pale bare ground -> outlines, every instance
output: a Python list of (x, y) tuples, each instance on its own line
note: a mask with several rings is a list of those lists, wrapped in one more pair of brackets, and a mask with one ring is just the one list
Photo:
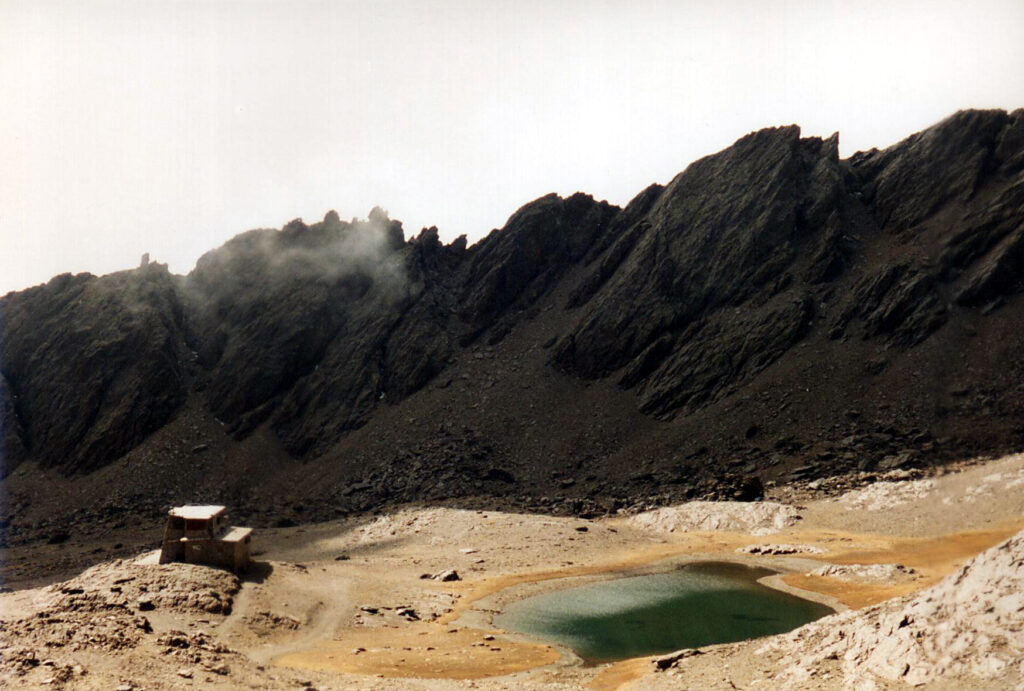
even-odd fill
[[(649, 658), (588, 668), (552, 645), (496, 630), (490, 618), (510, 600), (583, 581), (711, 558), (769, 566), (783, 574), (777, 581), (841, 608), (863, 608), (933, 586), (972, 557), (1024, 528), (1024, 455), (992, 461), (966, 464), (943, 476), (881, 482), (841, 497), (814, 500), (807, 495), (776, 493), (784, 508), (691, 506), (645, 518), (621, 516), (597, 520), (432, 508), (411, 508), (386, 515), (260, 533), (256, 537), (259, 562), (234, 595), (230, 615), (179, 607), (140, 612), (128, 601), (125, 622), (145, 616), (153, 632), (142, 632), (121, 646), (102, 639), (81, 646), (53, 645), (52, 633), (66, 613), (54, 588), (0, 594), (0, 681), (9, 688), (242, 688), (401, 689), (590, 689), (774, 688), (784, 681), (793, 688), (852, 688), (838, 661), (805, 678), (783, 672), (801, 660), (787, 651), (757, 654), (765, 640), (711, 648), (660, 673)], [(925, 688), (1012, 688), (1020, 668), (1010, 665), (995, 679), (930, 678)], [(176, 567), (151, 565), (134, 574), (140, 583), (160, 584)], [(867, 688), (905, 688), (905, 681), (866, 677), (853, 680)], [(799, 548), (789, 555), (749, 554), (770, 545)], [(445, 582), (425, 577), (456, 569), (462, 580)], [(193, 636), (190, 644), (168, 644), (172, 630)], [(827, 564), (849, 566), (820, 575)], [(111, 617), (110, 610), (100, 609), (88, 616)], [(900, 564), (906, 569), (869, 567)]]

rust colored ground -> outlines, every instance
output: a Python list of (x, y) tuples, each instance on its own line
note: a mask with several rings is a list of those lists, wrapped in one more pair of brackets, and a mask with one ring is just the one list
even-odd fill
[(506, 675), (554, 663), (561, 655), (549, 646), (508, 641), (503, 639), (484, 640), (485, 632), (471, 629), (453, 629), (443, 624), (422, 622), (399, 628), (376, 628), (348, 631), (338, 640), (321, 642), (313, 649), (283, 656), (275, 661), (278, 666), (403, 678), (441, 678), (461, 680)]
[[(984, 531), (971, 531), (928, 538), (904, 538), (825, 531), (789, 531), (764, 538), (734, 533), (689, 533), (675, 537), (672, 543), (652, 545), (628, 554), (617, 554), (601, 564), (496, 576), (478, 582), (452, 584), (462, 596), (452, 612), (436, 622), (418, 622), (405, 626), (342, 630), (335, 640), (324, 641), (309, 649), (280, 657), (274, 663), (288, 667), (402, 678), (440, 678), (460, 680), (507, 675), (553, 664), (561, 658), (558, 650), (550, 646), (503, 639), (485, 640), (483, 636), (498, 633), (452, 626), (452, 622), (477, 602), (511, 586), (563, 578), (593, 575), (639, 568), (662, 560), (696, 553), (725, 555), (737, 560), (736, 548), (753, 543), (773, 542), (815, 545), (828, 551), (814, 557), (824, 563), (849, 564), (900, 563), (914, 568), (922, 575), (914, 581), (895, 584), (861, 584), (793, 572), (783, 578), (791, 586), (833, 597), (852, 608), (864, 607), (932, 585), (973, 556), (1011, 536), (1024, 526), (1024, 520), (1015, 520)], [(637, 658), (603, 666), (588, 686), (597, 691), (612, 691), (650, 671), (649, 658)]]
[[(855, 583), (833, 578), (794, 573), (786, 575), (783, 579), (789, 585), (836, 598), (851, 608), (859, 608), (877, 604), (892, 598), (910, 594), (934, 584), (959, 567), (970, 558), (1019, 532), (1024, 525), (1024, 521), (1016, 520), (982, 531), (970, 531), (926, 538), (903, 538), (893, 537), (877, 539), (878, 544), (828, 554), (828, 561), (837, 564), (901, 564), (912, 567), (920, 574), (920, 578), (908, 582), (892, 584), (873, 584)], [(855, 539), (850, 546), (863, 544)]]

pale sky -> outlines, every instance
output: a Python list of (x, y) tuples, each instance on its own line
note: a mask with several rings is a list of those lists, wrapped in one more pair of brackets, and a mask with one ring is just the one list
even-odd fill
[(841, 155), (890, 144), (963, 108), (1024, 107), (1024, 1), (731, 1), (685, 2), (565, 0), (490, 2), (480, 0), (211, 2), (0, 0), (0, 295), (68, 271), (100, 274), (136, 266), (143, 252), (185, 274), (203, 252), (252, 227), (278, 227), (298, 216), (312, 223), (334, 208), (343, 218), (364, 217), (377, 204), (404, 222), (407, 236), (435, 224), (446, 242), (464, 233), (472, 242), (503, 223), (516, 208), (542, 194), (584, 191), (621, 206), (652, 182), (666, 182), (692, 162), (761, 127), (798, 123), (806, 136), (840, 133)]

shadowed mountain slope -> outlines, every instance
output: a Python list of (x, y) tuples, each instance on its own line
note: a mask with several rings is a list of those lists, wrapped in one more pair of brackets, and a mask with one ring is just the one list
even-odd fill
[[(188, 277), (172, 277), (160, 264), (102, 277), (68, 275), (0, 299), (0, 440), (14, 498), (5, 521), (40, 502), (29, 490), (34, 469), (58, 468), (82, 489), (95, 477), (125, 478), (124, 496), (154, 495), (153, 501), (261, 497), (260, 486), (282, 488), (278, 498), (250, 512), (256, 521), (292, 511), (298, 521), (400, 501), (439, 501), (461, 496), (500, 497), (557, 510), (585, 511), (688, 496), (756, 496), (755, 475), (764, 480), (926, 464), (957, 456), (1019, 447), (1024, 441), (1021, 369), (1024, 268), (1024, 111), (964, 111), (887, 149), (838, 158), (838, 139), (801, 138), (797, 126), (761, 130), (691, 165), (668, 184), (648, 187), (622, 210), (582, 194), (541, 197), (475, 245), (442, 245), (434, 228), (406, 241), (401, 225), (377, 209), (364, 221), (343, 222), (333, 211), (320, 223), (246, 232), (202, 257)], [(139, 458), (156, 465), (150, 474), (124, 475)]]

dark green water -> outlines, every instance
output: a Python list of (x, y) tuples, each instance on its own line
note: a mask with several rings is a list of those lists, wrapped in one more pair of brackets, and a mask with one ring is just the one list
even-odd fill
[(713, 644), (731, 642), (784, 632), (834, 612), (830, 608), (758, 584), (756, 580), (773, 572), (741, 565), (722, 563), (689, 564), (672, 572), (614, 579), (531, 597), (512, 604), (494, 622), (499, 627), (555, 642), (572, 649), (586, 662), (592, 664)]

